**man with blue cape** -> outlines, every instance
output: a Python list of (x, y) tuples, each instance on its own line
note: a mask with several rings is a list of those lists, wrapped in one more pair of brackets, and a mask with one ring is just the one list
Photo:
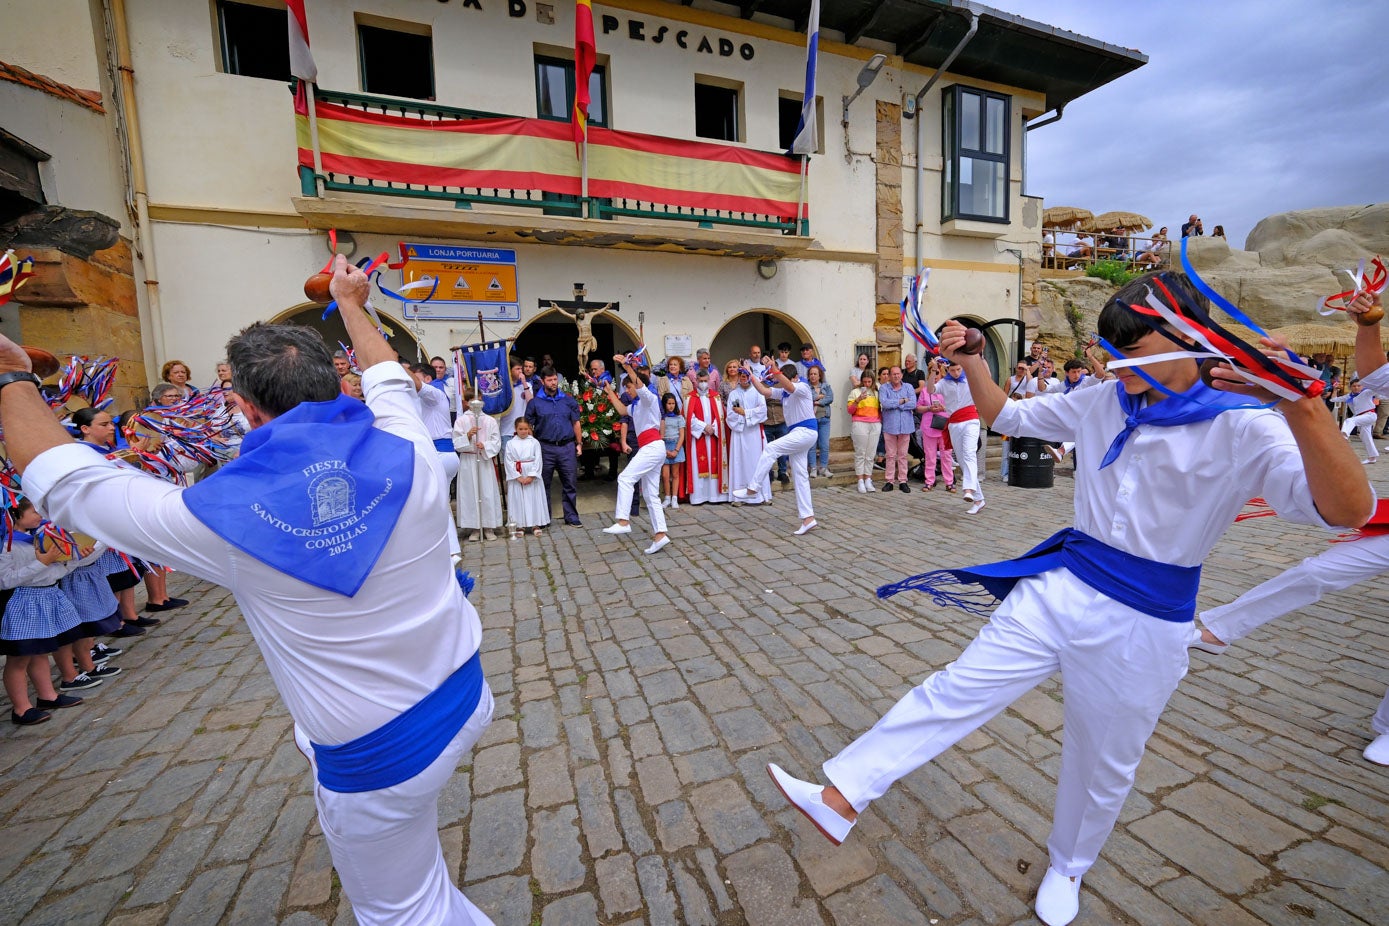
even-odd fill
[(1017, 559), (983, 566), (939, 569), (878, 590), (881, 597), (911, 588), (979, 614), (995, 598), (1003, 600), (972, 642), (952, 663), (906, 694), (875, 726), (822, 766), (830, 787), (795, 779), (773, 764), (768, 771), (787, 799), (836, 844), (846, 838), (858, 815), (898, 780), (943, 752), (1056, 671), (1062, 672), (1064, 718), (1062, 753), (1052, 831), (1048, 839), (1050, 866), (1036, 895), (1035, 912), (1048, 926), (1065, 926), (1078, 913), (1081, 878), (1094, 863), (1120, 812), (1160, 713), (1186, 671), (1201, 563), (1249, 498), (1261, 495), (1286, 519), (1315, 525), (1359, 527), (1374, 511), (1374, 492), (1320, 398), (1284, 399), (1274, 411), (1248, 397), (1259, 394), (1227, 367), (1212, 374), (1221, 388), (1207, 387), (1181, 336), (1164, 322), (1133, 310), (1160, 291), (1175, 301), (1203, 306), (1205, 299), (1183, 273), (1166, 272), (1139, 278), (1111, 297), (1099, 316), (1100, 335), (1127, 359), (1113, 384), (1019, 401), (1006, 398), (979, 354), (961, 354), (967, 329), (952, 320), (940, 336), (942, 352), (963, 367), (977, 411), (996, 431), (1076, 444), (1075, 523)]
[(66, 436), (42, 400), (23, 349), (0, 335), (0, 415), (11, 459), (24, 474), (26, 491), (49, 516), (141, 558), (167, 564), (232, 590), (294, 723), (295, 741), (313, 767), (319, 823), (358, 924), (442, 924), (491, 922), (451, 881), (437, 832), (437, 796), (492, 718), (493, 700), (479, 664), (480, 624), (449, 563), (449, 509), (436, 452), (420, 417), (413, 383), (363, 309), (370, 288), (367, 276), (338, 256), (331, 286), (363, 373), (364, 402), (341, 394), (331, 356), (319, 335), (307, 327), (255, 324), (227, 344), (237, 398), (251, 426), (238, 459), (190, 489), (180, 488), (114, 464)]

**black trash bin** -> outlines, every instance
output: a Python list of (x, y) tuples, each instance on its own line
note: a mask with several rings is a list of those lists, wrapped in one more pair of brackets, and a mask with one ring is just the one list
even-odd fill
[(1054, 459), (1047, 449), (1047, 443), (1039, 439), (1014, 437), (1008, 443), (1009, 467), (1008, 484), (1015, 487), (1030, 488), (1052, 488), (1054, 479)]

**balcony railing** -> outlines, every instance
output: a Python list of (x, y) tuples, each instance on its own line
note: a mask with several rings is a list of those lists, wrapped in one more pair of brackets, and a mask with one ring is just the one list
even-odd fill
[(1144, 271), (1167, 266), (1171, 263), (1171, 244), (1166, 238), (1153, 236), (1113, 235), (1103, 233), (1077, 232), (1073, 228), (1043, 227), (1042, 268), (1052, 270), (1084, 270), (1101, 261), (1118, 261), (1130, 270)]
[(799, 158), (713, 143), (678, 140), (589, 126), (587, 195), (585, 199), (580, 164), (568, 122), (509, 116), (427, 103), (316, 89), (312, 118), (302, 85), (294, 94), (302, 195), (312, 197), (324, 191), (380, 194), (450, 201), (463, 210), (476, 205), (540, 209), (544, 214), (601, 219), (625, 217), (771, 229), (789, 235), (810, 234)]

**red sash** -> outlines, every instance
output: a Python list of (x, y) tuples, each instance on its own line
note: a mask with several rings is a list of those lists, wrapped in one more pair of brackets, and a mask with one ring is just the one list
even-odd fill
[(953, 444), (950, 433), (949, 424), (957, 423), (979, 419), (979, 414), (976, 405), (971, 404), (962, 407), (950, 414), (946, 428), (942, 431), (945, 449), (953, 452)]
[(637, 436), (637, 442), (639, 449), (652, 443), (657, 442), (662, 440), (660, 429), (650, 428), (640, 432)]

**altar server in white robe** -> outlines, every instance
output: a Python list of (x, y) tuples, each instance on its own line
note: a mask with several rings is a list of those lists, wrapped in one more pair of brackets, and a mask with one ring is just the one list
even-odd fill
[(724, 414), (719, 396), (711, 388), (707, 371), (699, 371), (695, 376), (696, 388), (686, 401), (687, 451), (689, 498), (691, 504), (727, 502), (728, 496), (724, 460), (725, 449)]
[[(766, 443), (762, 424), (767, 418), (766, 400), (751, 386), (751, 375), (747, 366), (739, 371), (738, 384), (729, 395), (727, 415), (729, 434), (729, 485), (746, 487), (750, 483), (759, 458)], [(770, 477), (766, 476), (759, 485), (756, 492), (741, 500), (743, 504), (759, 504), (771, 501)]]
[(514, 526), (516, 538), (521, 538), (526, 529), (538, 537), (551, 518), (547, 497), (539, 478), (542, 470), (542, 457), (539, 441), (534, 438), (530, 423), (524, 417), (516, 420), (514, 437), (507, 444), (504, 454), (504, 468), (507, 480), (507, 505), (510, 524)]
[[(452, 440), (460, 459), (456, 488), (457, 523), (465, 540), (479, 529), (492, 529), (496, 536), (502, 536), (502, 512), (500, 491), (495, 468), (495, 461), (501, 449), (500, 427), (495, 419), (484, 413), (475, 414), (471, 409), (465, 409), (457, 418), (452, 428)], [(473, 400), (474, 392), (468, 387), (464, 393), (465, 405)]]

